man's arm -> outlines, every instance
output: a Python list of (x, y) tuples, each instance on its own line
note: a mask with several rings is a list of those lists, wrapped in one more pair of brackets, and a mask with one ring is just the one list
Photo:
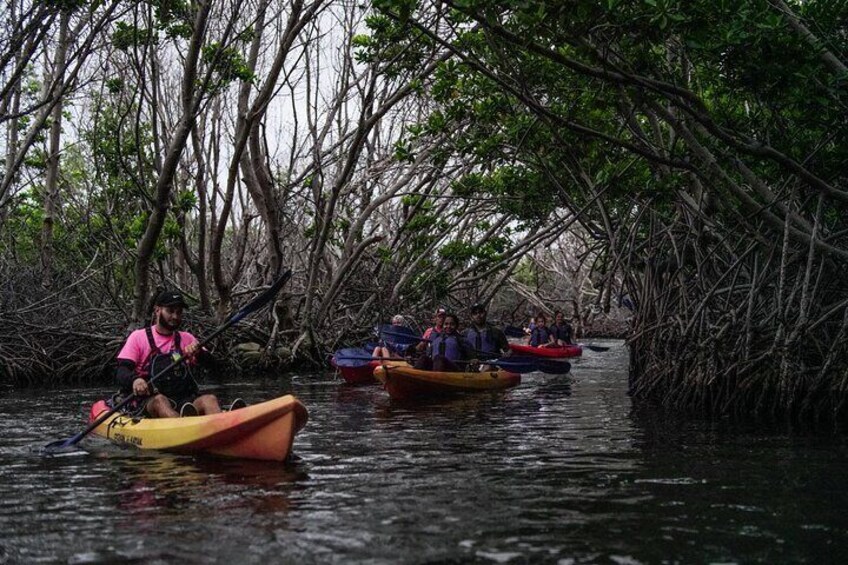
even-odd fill
[(135, 369), (136, 367), (136, 363), (127, 359), (117, 359), (116, 379), (121, 392), (128, 393), (132, 391), (134, 381), (136, 377)]

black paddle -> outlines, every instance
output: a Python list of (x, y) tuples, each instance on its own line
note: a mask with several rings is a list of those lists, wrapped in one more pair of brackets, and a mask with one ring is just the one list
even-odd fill
[[(292, 271), (289, 269), (283, 273), (273, 285), (233, 314), (217, 329), (198, 343), (198, 349), (200, 349), (227, 329), (234, 325), (248, 315), (256, 311), (261, 307), (270, 302), (292, 275)], [(70, 447), (77, 443), (111, 416), (132, 401), (136, 396), (134, 392), (117, 405), (105, 412), (81, 432), (70, 438), (49, 443), (45, 446), (45, 450), (55, 450)], [(162, 375), (184, 362), (188, 358), (182, 355), (148, 380), (148, 384), (152, 384)]]
[(583, 348), (588, 349), (592, 351), (601, 352), (607, 351), (611, 348), (607, 346), (601, 346), (590, 344), (579, 343), (578, 345)]

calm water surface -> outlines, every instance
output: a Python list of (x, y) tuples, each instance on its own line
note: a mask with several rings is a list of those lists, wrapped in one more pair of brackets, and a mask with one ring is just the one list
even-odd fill
[(294, 443), (300, 462), (288, 466), (135, 452), (86, 439), (83, 451), (47, 458), (32, 449), (83, 430), (85, 405), (107, 390), (79, 389), (48, 392), (3, 392), (0, 401), (0, 563), (196, 562), (279, 563), (629, 563), (785, 562), (844, 563), (848, 557), (848, 443), (843, 439), (745, 431), (716, 424), (670, 420), (644, 409), (635, 410), (626, 392), (627, 349), (619, 342), (610, 342), (610, 352), (588, 353), (573, 365), (571, 378), (531, 373), (517, 389), (416, 406), (394, 405), (378, 386), (347, 387), (329, 373), (289, 375), (280, 380), (217, 384), (214, 391), (225, 399), (240, 395), (253, 402), (292, 391), (310, 409), (310, 422)]

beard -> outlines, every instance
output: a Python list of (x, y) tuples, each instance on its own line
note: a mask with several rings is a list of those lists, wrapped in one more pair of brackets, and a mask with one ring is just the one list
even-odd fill
[(180, 325), (180, 322), (173, 322), (168, 320), (163, 317), (160, 317), (159, 323), (162, 327), (166, 328), (171, 331), (177, 331)]

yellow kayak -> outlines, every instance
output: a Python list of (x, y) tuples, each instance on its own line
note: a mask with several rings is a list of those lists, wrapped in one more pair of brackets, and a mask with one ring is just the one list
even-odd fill
[(374, 375), (382, 384), (393, 400), (408, 400), (466, 392), (501, 389), (517, 386), (520, 382), (520, 375), (506, 371), (472, 372), (441, 372), (422, 370), (406, 366), (379, 366), (374, 371)]
[[(118, 444), (134, 446), (140, 449), (153, 449), (184, 453), (207, 453), (230, 457), (265, 460), (284, 461), (290, 454), (295, 434), (303, 428), (308, 419), (308, 412), (301, 402), (290, 394), (258, 404), (227, 412), (204, 416), (173, 418), (137, 418), (117, 413), (105, 420), (93, 432)], [(94, 422), (98, 416), (110, 408), (102, 400), (92, 405), (89, 422)]]

